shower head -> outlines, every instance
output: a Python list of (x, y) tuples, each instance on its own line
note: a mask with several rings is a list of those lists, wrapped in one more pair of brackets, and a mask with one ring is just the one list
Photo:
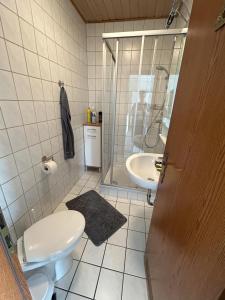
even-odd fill
[(169, 72), (166, 68), (161, 65), (157, 65), (159, 66), (156, 66), (156, 69), (160, 71), (164, 71), (167, 75), (166, 77), (168, 80), (169, 76)]
[[(173, 22), (174, 18), (178, 16), (178, 15), (184, 20), (187, 25), (190, 17), (190, 13), (186, 4), (184, 0), (173, 0), (172, 7), (168, 17), (166, 21), (165, 28), (168, 30)], [(183, 10), (185, 9), (186, 11)]]

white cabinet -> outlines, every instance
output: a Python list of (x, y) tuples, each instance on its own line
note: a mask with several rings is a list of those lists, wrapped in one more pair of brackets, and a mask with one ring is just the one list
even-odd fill
[(101, 127), (99, 126), (84, 125), (84, 133), (85, 153), (85, 160), (86, 166), (95, 167), (101, 168)]

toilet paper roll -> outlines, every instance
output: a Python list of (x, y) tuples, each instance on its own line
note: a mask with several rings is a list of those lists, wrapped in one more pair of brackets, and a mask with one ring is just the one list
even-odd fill
[(42, 171), (46, 174), (54, 174), (57, 170), (57, 165), (55, 161), (51, 160), (48, 161), (44, 163), (43, 164)]

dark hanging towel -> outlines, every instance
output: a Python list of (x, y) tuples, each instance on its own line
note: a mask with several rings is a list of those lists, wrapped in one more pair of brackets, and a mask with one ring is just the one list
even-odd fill
[(62, 132), (63, 138), (64, 156), (65, 160), (68, 159), (73, 158), (75, 154), (74, 147), (74, 137), (72, 128), (71, 123), (71, 117), (69, 105), (67, 95), (65, 90), (64, 87), (61, 87), (60, 94), (60, 100), (61, 114)]

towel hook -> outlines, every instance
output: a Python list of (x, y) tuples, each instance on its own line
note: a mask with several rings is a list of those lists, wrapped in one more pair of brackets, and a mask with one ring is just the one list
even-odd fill
[(64, 82), (60, 80), (58, 82), (59, 87), (64, 87)]

